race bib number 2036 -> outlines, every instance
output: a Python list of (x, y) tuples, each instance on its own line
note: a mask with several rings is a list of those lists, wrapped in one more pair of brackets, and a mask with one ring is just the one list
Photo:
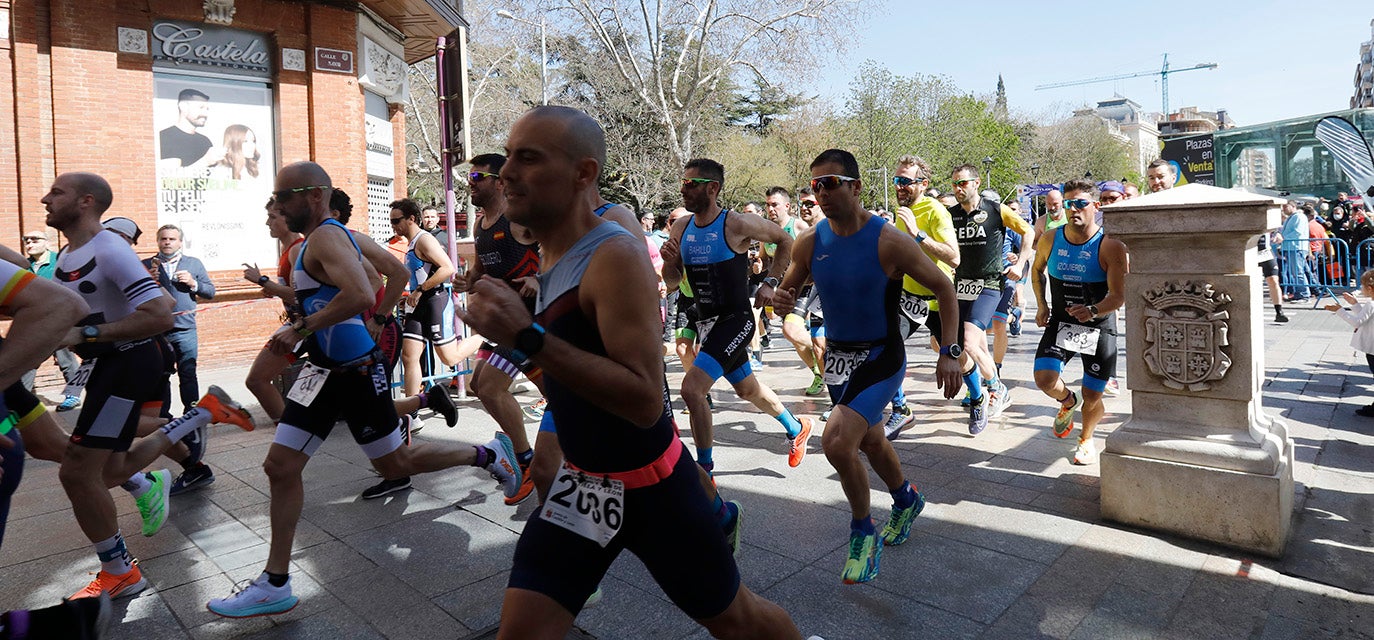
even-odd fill
[(549, 496), (539, 514), (545, 520), (595, 542), (604, 548), (622, 528), (624, 515), (624, 482), (594, 477), (572, 468), (565, 462), (551, 486)]

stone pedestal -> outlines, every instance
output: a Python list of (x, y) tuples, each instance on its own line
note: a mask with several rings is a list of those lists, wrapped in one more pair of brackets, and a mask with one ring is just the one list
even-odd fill
[(1293, 445), (1284, 422), (1265, 415), (1260, 394), (1264, 376), (1262, 323), (1265, 306), (1256, 248), (1257, 236), (1280, 225), (1279, 200), (1205, 185), (1187, 185), (1104, 208), (1107, 232), (1128, 245), (1131, 269), (1126, 281), (1125, 333), (1127, 382), (1132, 392), (1132, 417), (1108, 438), (1100, 458), (1102, 517), (1278, 557), (1282, 554), (1290, 528), (1293, 498)]

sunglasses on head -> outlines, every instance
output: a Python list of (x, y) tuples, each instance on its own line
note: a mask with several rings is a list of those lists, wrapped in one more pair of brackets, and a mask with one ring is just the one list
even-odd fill
[(487, 178), (499, 178), (499, 174), (479, 171), (472, 171), (468, 173), (468, 178), (470, 183), (477, 183)]
[(680, 181), (683, 187), (688, 187), (716, 182), (716, 180), (707, 178), (694, 177), (692, 178), (684, 178)]
[(330, 187), (317, 185), (315, 186), (308, 186), (293, 188), (279, 190), (272, 192), (272, 198), (279, 202), (288, 198), (293, 194), (299, 193), (311, 190), (321, 189), (325, 189)]
[(823, 189), (834, 189), (848, 183), (858, 181), (854, 178), (840, 175), (830, 174), (815, 177), (810, 181), (810, 185), (813, 191), (819, 191)]
[(1078, 198), (1076, 199), (1068, 199), (1064, 201), (1064, 206), (1071, 209), (1077, 209), (1082, 210), (1093, 204), (1092, 201), (1085, 199)]
[(901, 176), (894, 176), (892, 179), (894, 185), (898, 187), (904, 187), (924, 182), (928, 179), (923, 177), (913, 178), (909, 178)]

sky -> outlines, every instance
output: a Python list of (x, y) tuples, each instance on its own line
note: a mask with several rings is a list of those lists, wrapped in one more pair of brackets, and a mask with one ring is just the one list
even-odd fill
[[(1219, 68), (1169, 74), (1170, 110), (1191, 105), (1210, 112), (1224, 108), (1239, 126), (1347, 109), (1354, 90), (1353, 80), (1360, 44), (1371, 39), (1372, 0), (1331, 0), (1298, 2), (1217, 0), (1171, 3), (1118, 3), (1071, 1), (918, 2), (914, 0), (873, 0), (870, 14), (845, 58), (854, 64), (836, 61), (819, 92), (842, 106), (856, 63), (871, 58), (898, 75), (935, 74), (949, 76), (963, 91), (991, 95), (1001, 73), (1012, 112), (1027, 115), (1069, 115), (1070, 110), (1121, 94), (1153, 112), (1162, 109), (1158, 75), (1048, 90), (1035, 90), (1036, 85), (1160, 69), (1165, 52), (1173, 69), (1214, 62)], [(1113, 12), (1121, 16), (1113, 26), (1103, 17)]]

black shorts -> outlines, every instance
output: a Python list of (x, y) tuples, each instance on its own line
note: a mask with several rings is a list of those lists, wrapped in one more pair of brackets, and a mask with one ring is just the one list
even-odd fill
[[(288, 398), (273, 442), (301, 452), (309, 456), (317, 450), (340, 419), (346, 421), (355, 440), (369, 459), (375, 459), (395, 451), (402, 443), (397, 416), (391, 395), (388, 368), (380, 352), (374, 352), (360, 363), (333, 368), (315, 398), (306, 406)], [(308, 368), (301, 372), (296, 384), (306, 375)]]
[(1278, 270), (1275, 259), (1269, 259), (1259, 263), (1262, 272), (1262, 276), (1265, 278), (1273, 277), (1278, 275)]
[(163, 352), (157, 339), (150, 339), (112, 350), (98, 357), (85, 388), (85, 400), (70, 440), (72, 444), (98, 449), (107, 449), (117, 452), (127, 451), (135, 437), (140, 414), (145, 406), (161, 406), (165, 382)]
[(402, 338), (419, 341), (428, 341), (436, 345), (443, 345), (456, 341), (454, 314), (451, 296), (447, 288), (432, 290), (421, 297), (415, 309), (406, 315)]
[[(931, 310), (926, 320), (926, 326), (935, 340), (943, 346), (949, 346), (942, 343), (943, 329), (943, 325), (940, 312), (936, 310)], [(958, 323), (956, 342), (962, 346), (964, 340), (965, 332), (963, 321)]]
[(3, 401), (8, 410), (14, 413), (17, 427), (21, 430), (46, 413), (46, 409), (41, 400), (23, 386), (22, 382), (17, 381), (3, 391)]
[(575, 617), (621, 551), (626, 549), (638, 557), (672, 602), (694, 620), (716, 617), (725, 611), (734, 600), (740, 588), (740, 576), (734, 559), (699, 480), (696, 464), (684, 450), (670, 476), (650, 486), (626, 491), (623, 526), (606, 547), (536, 516), (527, 521), (516, 547), (508, 587), (534, 591), (553, 598)]
[(749, 310), (745, 312), (702, 319), (696, 323), (699, 347), (694, 365), (704, 371), (714, 380), (724, 377), (733, 385), (753, 374), (748, 361), (747, 347), (757, 327)]
[(680, 295), (678, 296), (673, 322), (676, 330), (675, 336), (679, 338), (696, 339), (696, 324), (699, 319), (697, 309), (694, 298)]
[(1051, 319), (1047, 325), (1036, 352), (1034, 371), (1051, 370), (1062, 374), (1064, 365), (1076, 355), (1080, 357), (1084, 368), (1083, 385), (1085, 389), (1102, 392), (1111, 378), (1115, 377), (1117, 353), (1117, 337), (1114, 330), (1116, 323), (1114, 312), (1101, 321), (1096, 348), (1093, 356), (1068, 350), (1056, 345), (1056, 340), (1062, 321)]

